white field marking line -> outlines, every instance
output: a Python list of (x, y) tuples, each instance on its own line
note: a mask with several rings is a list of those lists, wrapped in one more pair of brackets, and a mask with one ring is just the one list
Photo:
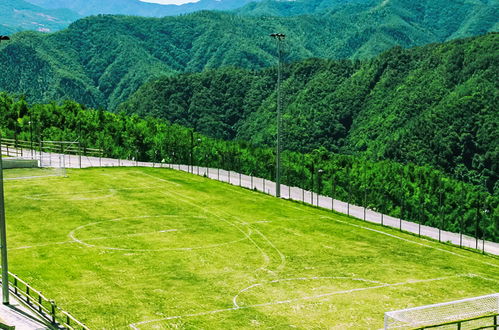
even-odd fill
[[(86, 224), (78, 227), (74, 229), (68, 234), (71, 239), (75, 242), (83, 245), (88, 247), (109, 250), (122, 251), (145, 252), (173, 251), (185, 251), (205, 249), (209, 249), (222, 246), (233, 244), (242, 241), (246, 239), (246, 237), (240, 238), (240, 239), (222, 243), (195, 247), (175, 248), (151, 249), (142, 249), (124, 248), (120, 248), (104, 246), (96, 245), (85, 242), (87, 241), (97, 239), (97, 240), (110, 238), (112, 237), (105, 237), (91, 238), (84, 240), (78, 239), (76, 236), (76, 232), (88, 226), (92, 226), (97, 224), (106, 222), (115, 221), (115, 222), (130, 219), (152, 218), (171, 217), (180, 217), (176, 215), (160, 215), (158, 216), (148, 216), (126, 217), (114, 219), (95, 222)], [(206, 217), (202, 216), (192, 216), (195, 218), (206, 219)]]
[(9, 252), (11, 250), (17, 250), (33, 248), (41, 247), (46, 246), (55, 245), (72, 243), (76, 243), (75, 241), (71, 240), (70, 241), (66, 241), (56, 242), (51, 243), (37, 244), (29, 246), (24, 246), (12, 248), (8, 248)]
[[(220, 220), (232, 226), (241, 232), (260, 252), (262, 256), (263, 260), (263, 265), (254, 271), (265, 270), (269, 270), (266, 268), (270, 263), (270, 258), (267, 254), (251, 237), (251, 231), (249, 234), (235, 224), (224, 218), (219, 216), (208, 210), (213, 208), (206, 206), (202, 207), (195, 203), (196, 201), (195, 199), (188, 196), (185, 196), (178, 193), (170, 190), (169, 193), (162, 191), (162, 193), (171, 197), (171, 195), (176, 195), (178, 202), (187, 204), (195, 208), (200, 209), (204, 212), (208, 213), (215, 218)], [(226, 214), (228, 213), (218, 210), (218, 211)], [(194, 202), (188, 202), (187, 200), (190, 200)]]
[(378, 230), (355, 224), (340, 220), (327, 216), (320, 216), (321, 219), (326, 219), (335, 221), (344, 224), (374, 232), (394, 238), (407, 242), (411, 243), (436, 250), (457, 256), (468, 259), (472, 259), (476, 262), (495, 267), (499, 267), (499, 265), (479, 260), (454, 252), (422, 243), (411, 240), (398, 236), (391, 234)]
[[(116, 195), (116, 191), (114, 191), (110, 190), (110, 193), (106, 195), (101, 196), (89, 197), (77, 197), (69, 199), (72, 201), (78, 201), (93, 200), (104, 199), (112, 197)], [(50, 198), (40, 197), (38, 198), (30, 196), (22, 196), (26, 199), (42, 201), (43, 201), (66, 200), (63, 198)], [(60, 196), (67, 196), (76, 195), (79, 193), (74, 193), (76, 194), (54, 194), (55, 196), (59, 195)]]
[(182, 185), (177, 183), (170, 180), (163, 179), (150, 174), (139, 171), (134, 171), (132, 172), (136, 173), (151, 177), (157, 180), (171, 184), (177, 186), (182, 186)]
[[(93, 240), (101, 240), (111, 238), (125, 237), (132, 236), (138, 236), (151, 234), (156, 233), (179, 231), (176, 229), (170, 229), (168, 230), (163, 230), (154, 232), (144, 233), (140, 233), (123, 235), (108, 237), (102, 237), (90, 238), (86, 239), (86, 241)], [(14, 248), (10, 248), (7, 250), (16, 250), (34, 248), (46, 246), (63, 244), (72, 243), (80, 243), (74, 240), (70, 240), (68, 241), (55, 242), (51, 243), (37, 244), (29, 246), (23, 246)]]
[(238, 223), (244, 226), (250, 226), (254, 224), (271, 223), (273, 222), (271, 221), (262, 221), (246, 222), (243, 221)]
[(494, 279), (486, 277), (481, 275), (475, 274), (469, 274), (469, 277), (475, 277), (480, 278), (484, 280), (491, 281), (497, 283), (499, 283), (499, 280), (498, 279)]
[(344, 294), (375, 289), (382, 288), (415, 284), (436, 281), (445, 280), (450, 278), (470, 276), (467, 274), (458, 274), (458, 275), (422, 280), (411, 280), (404, 282), (389, 284), (385, 284), (369, 287), (346, 290), (338, 291), (319, 295), (286, 300), (280, 301), (257, 304), (245, 306), (228, 308), (196, 313), (174, 316), (151, 320), (138, 322), (130, 324), (128, 325), (133, 329), (138, 330), (140, 325), (165, 321), (176, 319), (201, 316), (214, 314), (223, 312), (239, 310), (260, 307), (265, 307), (284, 304), (287, 304), (303, 300), (310, 300), (327, 297), (335, 295)]
[[(355, 281), (359, 281), (378, 284), (381, 285), (389, 285), (389, 284), (377, 281), (369, 280), (361, 278), (343, 277), (336, 277), (307, 277), (295, 278), (281, 279), (275, 280), (254, 284), (248, 287), (243, 289), (236, 294), (233, 298), (233, 303), (234, 307), (241, 307), (237, 302), (238, 297), (243, 293), (250, 290), (255, 287), (262, 286), (266, 284), (273, 283), (285, 282), (290, 281), (307, 281), (325, 279), (338, 279)], [(296, 298), (299, 299), (301, 298)]]
[(128, 187), (112, 188), (98, 189), (82, 191), (77, 191), (65, 193), (48, 193), (40, 194), (28, 195), (24, 196), (27, 198), (31, 197), (46, 196), (58, 196), (75, 195), (88, 193), (101, 192), (105, 192), (109, 191), (113, 192), (125, 190), (137, 190), (146, 189), (157, 188), (154, 186), (146, 186), (142, 187)]
[(160, 233), (164, 233), (175, 232), (180, 231), (177, 229), (165, 229), (167, 230), (163, 230), (148, 232), (141, 233), (127, 234), (119, 235), (103, 237), (94, 237), (86, 239), (84, 240), (86, 241), (90, 241), (101, 240), (118, 238), (125, 237), (135, 237), (153, 234)]
[(281, 270), (285, 267), (286, 261), (286, 257), (270, 240), (262, 233), (257, 229), (255, 229), (253, 228), (254, 231), (260, 235), (263, 239), (267, 241), (270, 246), (277, 252), (281, 260), (281, 262), (277, 268), (276, 267), (276, 271), (280, 271)]
[[(256, 271), (263, 270), (261, 271), (265, 270), (272, 273), (276, 273), (275, 272), (267, 268), (270, 264), (271, 260), (269, 256), (257, 242), (250, 237), (248, 237), (249, 239), (261, 253), (264, 259), (264, 265), (261, 267), (256, 269)], [(282, 259), (284, 256), (284, 264), (285, 262), (285, 256), (274, 246), (270, 240), (260, 232), (250, 226), (248, 226), (249, 228), (259, 232), (258, 233), (280, 254), (281, 259), (281, 263), (279, 267), (278, 266), (278, 270), (280, 270), (281, 266), (284, 267)], [(230, 217), (238, 219), (238, 223), (242, 223), (239, 218), (232, 215), (224, 211), (218, 210), (219, 212), (223, 213), (227, 216)], [(211, 212), (209, 213), (211, 214), (217, 218), (227, 221)], [(187, 197), (188, 198), (195, 201), (194, 199)], [(240, 229), (236, 226), (240, 231), (242, 229)], [(208, 208), (210, 207), (205, 207)]]
[(4, 178), (4, 181), (17, 180), (22, 180), (38, 178), (53, 177), (62, 177), (62, 175), (51, 174), (53, 175), (36, 176), (19, 177), (11, 178)]

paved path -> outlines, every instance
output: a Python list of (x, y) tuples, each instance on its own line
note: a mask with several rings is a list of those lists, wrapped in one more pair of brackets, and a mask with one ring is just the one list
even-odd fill
[[(41, 321), (37, 315), (23, 305), (12, 295), (10, 295), (10, 304), (6, 305), (0, 304), (0, 323), (10, 326), (15, 326), (15, 330), (31, 330), (46, 329), (50, 329), (46, 324)], [(2, 290), (0, 286), (0, 297)]]
[[(291, 187), (281, 184), (281, 198), (299, 201), (328, 209), (370, 222), (384, 225), (390, 227), (460, 246), (476, 249), (499, 256), (499, 244), (494, 242), (479, 240), (469, 236), (442, 230), (389, 216), (361, 206), (350, 204), (297, 187)], [(84, 156), (49, 153), (31, 152), (31, 150), (20, 150), (14, 151), (10, 150), (11, 154), (15, 151), (17, 156), (28, 158), (34, 157), (39, 160), (41, 167), (58, 167), (63, 166), (67, 168), (105, 167), (126, 166), (160, 167), (178, 170), (208, 177), (212, 179), (255, 190), (275, 196), (275, 182), (234, 172), (220, 169), (174, 164), (157, 163)], [(1, 151), (5, 153), (5, 148)]]

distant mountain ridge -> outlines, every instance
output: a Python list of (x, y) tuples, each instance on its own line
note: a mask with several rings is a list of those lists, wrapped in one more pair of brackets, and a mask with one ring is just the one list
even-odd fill
[(48, 9), (37, 6), (22, 0), (2, 0), (0, 3), (0, 34), (11, 34), (19, 31), (28, 30), (34, 30), (42, 32), (53, 32), (65, 28), (72, 22), (81, 17), (81, 16), (67, 9)]
[(82, 16), (86, 16), (102, 14), (113, 14), (152, 17), (172, 16), (189, 13), (202, 10), (230, 10), (241, 7), (251, 2), (260, 0), (200, 0), (197, 2), (187, 3), (180, 5), (166, 5), (144, 2), (137, 0), (39, 0), (26, 0), (29, 2), (44, 8), (58, 9), (59, 8), (67, 8), (77, 13)]
[(335, 59), (372, 57), (394, 46), (410, 47), (497, 30), (495, 15), (496, 5), (490, 1), (464, 0), (460, 3), (438, 0), (417, 2), (408, 0), (375, 0), (364, 3), (358, 2), (343, 6), (326, 14), (303, 15), (288, 17), (264, 17), (205, 11), (175, 17), (155, 18), (103, 15), (89, 17), (76, 21), (68, 29), (49, 35), (27, 32), (13, 35), (11, 42), (0, 44), (0, 90), (26, 94), (29, 101), (47, 102), (69, 98), (90, 106), (114, 110), (144, 83), (162, 76), (228, 66), (255, 69), (276, 65), (276, 47), (269, 34), (277, 31), (287, 35), (285, 43), (285, 62), (291, 62), (313, 57)]
[(197, 2), (180, 5), (164, 5), (144, 2), (136, 0), (21, 0), (0, 0), (0, 34), (10, 34), (21, 31), (55, 32), (65, 28), (78, 19), (87, 16), (102, 14), (109, 14), (154, 17), (174, 16), (204, 10), (232, 10), (258, 0), (201, 0)]

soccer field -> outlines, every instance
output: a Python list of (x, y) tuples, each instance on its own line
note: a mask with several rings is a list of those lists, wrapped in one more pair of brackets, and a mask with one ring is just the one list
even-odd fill
[(67, 170), (68, 177), (43, 176), (51, 171), (32, 169), (5, 170), (5, 192), (10, 271), (18, 275), (92, 328), (179, 329), (292, 328), (378, 329), (383, 327), (383, 313), (387, 311), (499, 292), (499, 259), (440, 244), (355, 219), (174, 170), (153, 168), (95, 168), (81, 170)]

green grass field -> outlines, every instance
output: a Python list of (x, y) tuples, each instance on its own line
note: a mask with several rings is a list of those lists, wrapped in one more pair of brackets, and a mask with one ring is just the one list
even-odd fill
[(184, 329), (287, 328), (378, 329), (383, 327), (383, 312), (499, 292), (499, 259), (440, 244), (336, 214), (169, 169), (133, 168), (107, 168), (102, 169), (67, 170), (68, 177), (27, 178), (52, 172), (32, 169), (5, 170), (5, 178), (25, 177), (22, 179), (5, 181), (5, 190), (10, 270), (44, 293), (91, 328)]

